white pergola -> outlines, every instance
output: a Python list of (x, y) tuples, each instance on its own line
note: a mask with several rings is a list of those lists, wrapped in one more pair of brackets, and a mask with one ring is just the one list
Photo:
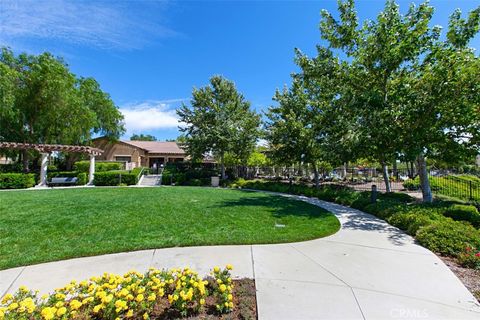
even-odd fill
[(102, 154), (103, 150), (87, 146), (62, 145), (54, 144), (32, 144), (28, 143), (6, 142), (0, 142), (0, 149), (19, 150), (34, 150), (40, 152), (41, 156), (41, 163), (40, 180), (37, 187), (42, 187), (47, 186), (47, 177), (48, 157), (51, 152), (68, 152), (88, 154), (90, 155), (90, 163), (88, 185), (93, 185), (95, 169), (95, 157)]

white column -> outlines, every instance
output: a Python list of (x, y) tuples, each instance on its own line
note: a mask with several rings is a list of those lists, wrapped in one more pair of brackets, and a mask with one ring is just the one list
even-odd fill
[(93, 185), (94, 180), (95, 166), (95, 155), (91, 154), (90, 157), (90, 161), (89, 176), (88, 185)]
[(38, 183), (37, 187), (46, 187), (47, 185), (47, 174), (48, 162), (48, 158), (49, 154), (47, 153), (41, 153), (41, 163), (40, 178), (39, 185)]

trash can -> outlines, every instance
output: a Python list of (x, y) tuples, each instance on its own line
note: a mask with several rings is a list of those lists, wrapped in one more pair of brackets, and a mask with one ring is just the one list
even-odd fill
[(217, 176), (212, 176), (211, 179), (211, 186), (214, 187), (219, 187), (220, 178)]

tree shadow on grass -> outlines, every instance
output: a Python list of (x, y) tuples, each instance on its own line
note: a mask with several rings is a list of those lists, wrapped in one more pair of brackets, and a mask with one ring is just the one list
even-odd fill
[(244, 193), (253, 195), (250, 197), (243, 197), (239, 199), (225, 200), (219, 201), (212, 207), (217, 208), (240, 207), (261, 207), (265, 210), (270, 212), (274, 218), (279, 218), (289, 216), (306, 217), (312, 219), (324, 218), (331, 215), (327, 210), (300, 200), (293, 199), (276, 195), (271, 195), (259, 197), (254, 195), (259, 193), (251, 191), (241, 191)]

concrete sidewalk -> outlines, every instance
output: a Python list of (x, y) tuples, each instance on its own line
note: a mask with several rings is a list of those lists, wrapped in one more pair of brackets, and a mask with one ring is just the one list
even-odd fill
[(206, 275), (211, 267), (230, 263), (234, 265), (233, 276), (255, 278), (256, 283), (259, 319), (480, 319), (480, 306), (472, 295), (442, 261), (428, 250), (415, 244), (411, 237), (383, 221), (361, 211), (322, 201), (297, 196), (283, 195), (310, 202), (334, 213), (342, 224), (341, 231), (331, 236), (316, 240), (289, 244), (197, 247), (157, 249), (67, 260), (0, 271), (0, 295), (14, 291), (22, 284), (46, 292), (64, 285), (73, 279), (80, 280), (106, 272), (123, 273), (133, 268), (142, 272), (151, 266), (163, 268), (188, 266)]

